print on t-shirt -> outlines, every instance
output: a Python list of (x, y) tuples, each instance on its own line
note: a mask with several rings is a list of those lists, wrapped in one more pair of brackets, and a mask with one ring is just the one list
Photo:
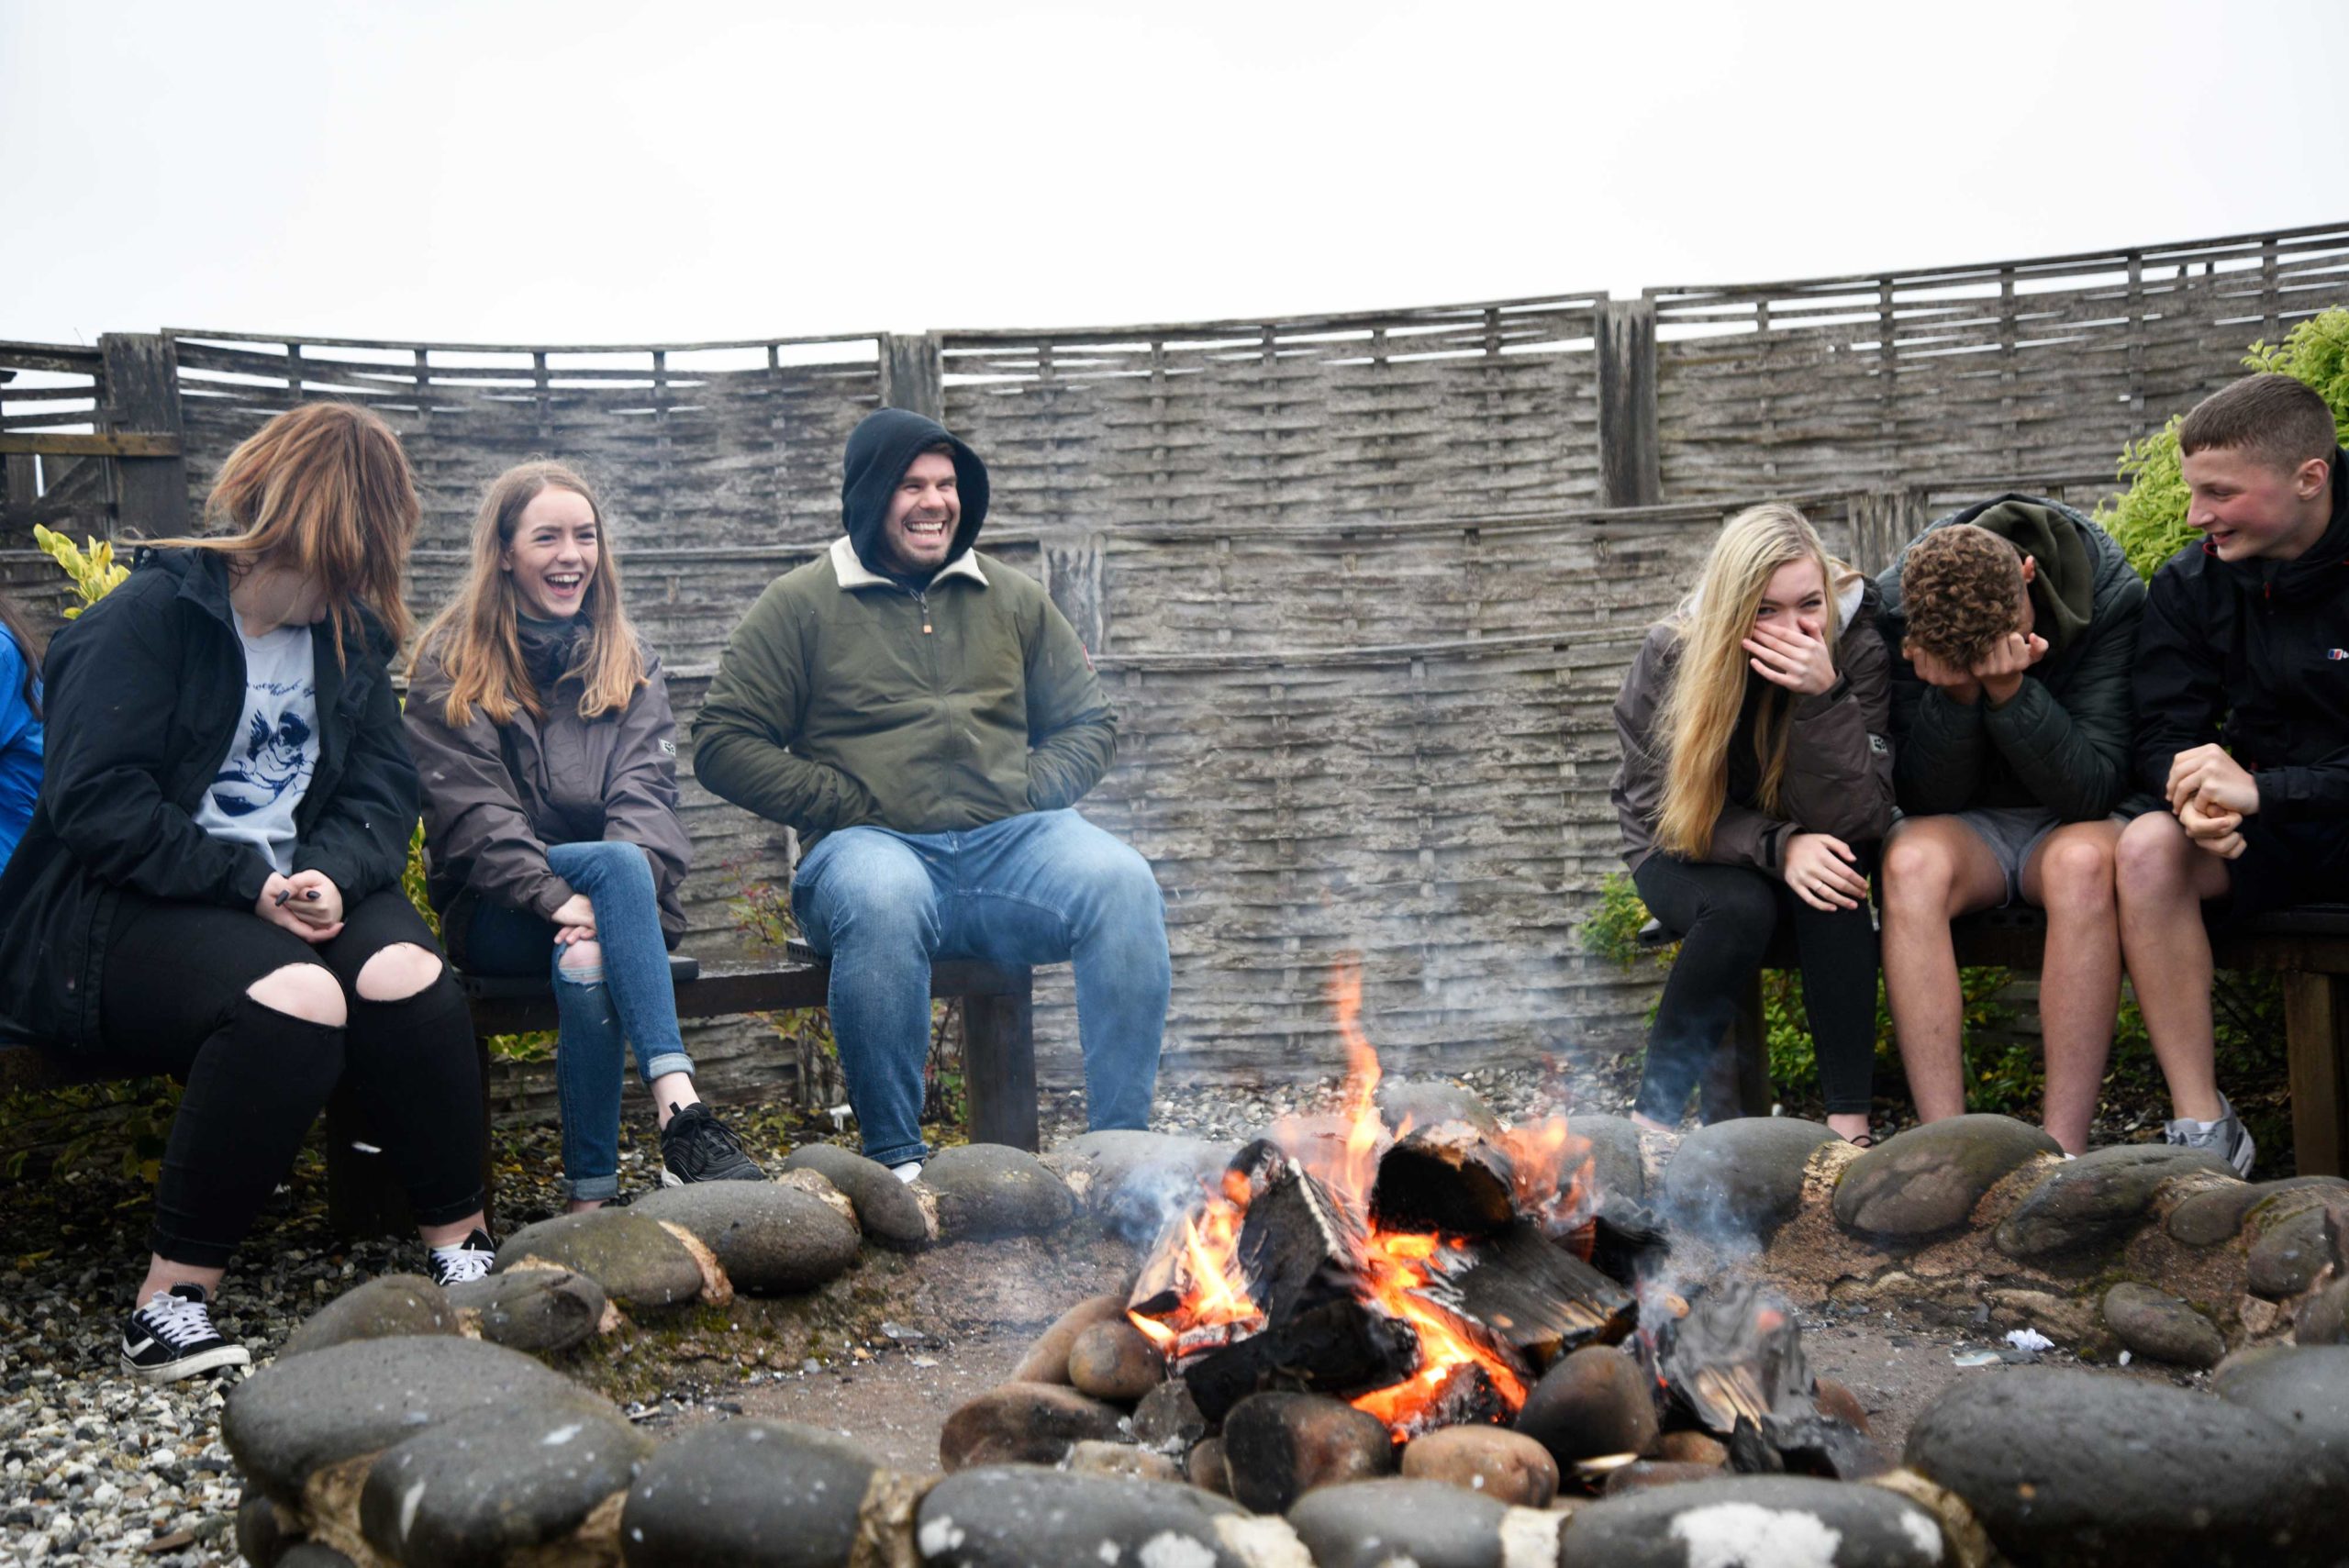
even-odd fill
[(239, 817), (270, 807), (290, 790), (297, 794), (306, 787), (317, 762), (310, 727), (300, 712), (288, 706), (271, 717), (267, 710), (273, 702), (293, 697), (315, 712), (315, 688), (306, 681), (283, 686), (274, 682), (250, 688), (248, 701), (262, 704), (262, 711), (248, 710), (245, 743), (233, 749), (212, 787), (213, 802), (225, 816)]

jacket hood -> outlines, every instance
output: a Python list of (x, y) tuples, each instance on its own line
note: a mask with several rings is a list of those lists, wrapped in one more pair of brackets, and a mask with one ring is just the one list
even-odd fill
[[(2139, 581), (2118, 543), (2089, 517), (2057, 501), (2012, 493), (1958, 509), (1930, 524), (1917, 538), (1959, 524), (1976, 526), (2007, 539), (2037, 562), (2031, 591), (2037, 634), (2047, 639), (2052, 658), (2085, 633), (2098, 615)], [(1900, 579), (1913, 539), (1877, 580), (1888, 619), (1907, 617)]]
[(972, 549), (988, 511), (989, 484), (986, 468), (972, 450), (936, 421), (907, 410), (884, 407), (865, 417), (850, 435), (845, 450), (842, 491), (842, 526), (860, 562), (870, 571), (887, 576), (880, 543), (893, 493), (916, 457), (926, 448), (942, 442), (949, 446), (956, 473), (962, 517), (944, 564), (952, 562)]

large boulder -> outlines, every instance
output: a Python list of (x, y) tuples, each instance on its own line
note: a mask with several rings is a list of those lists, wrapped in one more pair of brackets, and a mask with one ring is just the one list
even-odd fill
[(451, 1285), (445, 1293), (462, 1325), (491, 1342), (535, 1354), (557, 1354), (592, 1338), (602, 1326), (610, 1305), (600, 1285), (587, 1275), (563, 1268), (531, 1266)]
[(2349, 1473), (2349, 1345), (2264, 1347), (2239, 1354), (2221, 1366), (2212, 1378), (2212, 1388), (2223, 1400), (2268, 1417), (2296, 1434), (2301, 1442), (2339, 1462), (2345, 1473)]
[(341, 1343), (388, 1337), (455, 1334), (459, 1329), (459, 1320), (441, 1287), (425, 1276), (401, 1273), (373, 1278), (334, 1298), (295, 1329), (278, 1353), (281, 1360)]
[(1419, 1568), (1517, 1568), (1520, 1564), (1555, 1564), (1562, 1516), (1469, 1495), (1436, 1481), (1387, 1478), (1311, 1493), (1288, 1511), (1288, 1520), (1319, 1568), (1391, 1568), (1407, 1562)]
[(899, 1249), (919, 1249), (937, 1239), (936, 1217), (925, 1208), (914, 1190), (885, 1166), (840, 1146), (820, 1143), (803, 1146), (791, 1153), (782, 1164), (785, 1173), (807, 1169), (823, 1176), (851, 1201), (863, 1233), (882, 1244)]
[(1139, 1243), (1154, 1237), (1172, 1217), (1190, 1211), (1204, 1194), (1219, 1191), (1224, 1170), (1238, 1151), (1239, 1145), (1135, 1129), (1088, 1131), (1041, 1155), (1041, 1162), (1063, 1182), (1078, 1203), (1121, 1238)]
[(325, 1348), (263, 1368), (229, 1393), (222, 1420), (223, 1438), (247, 1480), (278, 1501), (298, 1504), (304, 1482), (319, 1467), (391, 1447), (434, 1424), (479, 1411), (529, 1407), (551, 1417), (611, 1419), (610, 1405), (519, 1351), (452, 1335), (361, 1340)]
[(473, 1412), (433, 1426), (384, 1453), (368, 1471), (360, 1499), (360, 1527), (369, 1544), (391, 1562), (455, 1568), (495, 1568), (513, 1553), (553, 1542), (575, 1530), (604, 1499), (625, 1489), (655, 1443), (615, 1416), (596, 1417), (527, 1407)]
[(1738, 1240), (1764, 1235), (1794, 1213), (1801, 1199), (1809, 1159), (1836, 1135), (1823, 1125), (1796, 1118), (1755, 1117), (1732, 1119), (1700, 1128), (1682, 1140), (1663, 1174), (1663, 1206), (1677, 1222), (1709, 1238)]
[(1906, 1465), (1965, 1499), (1998, 1548), (2018, 1562), (2070, 1568), (2123, 1562), (2152, 1568), (2224, 1568), (2331, 1561), (2315, 1553), (2337, 1542), (2337, 1515), (2349, 1497), (2332, 1461), (2266, 1415), (2171, 1385), (2076, 1369), (2019, 1368), (1968, 1377), (1951, 1386), (1912, 1425), (1906, 1446)]
[(849, 1440), (816, 1428), (772, 1420), (740, 1419), (694, 1428), (670, 1440), (640, 1468), (622, 1510), (619, 1536), (628, 1568), (696, 1568), (717, 1563), (759, 1563), (773, 1568), (829, 1568), (848, 1562), (857, 1539), (859, 1512), (878, 1466)]
[(695, 1300), (703, 1292), (705, 1274), (690, 1248), (651, 1218), (629, 1209), (605, 1208), (584, 1213), (560, 1216), (526, 1227), (508, 1237), (499, 1249), (493, 1271), (502, 1273), (532, 1260), (572, 1270), (594, 1279), (610, 1299), (632, 1310), (680, 1305)]
[(1586, 1141), (1593, 1172), (1600, 1195), (1635, 1202), (1647, 1197), (1647, 1178), (1638, 1127), (1626, 1118), (1609, 1115), (1576, 1113), (1567, 1119), (1571, 1133)]
[(1565, 1527), (1560, 1562), (1620, 1568), (1941, 1568), (1950, 1561), (1941, 1525), (1930, 1510), (1888, 1490), (1807, 1477), (1740, 1475), (1630, 1491), (1578, 1510)]
[(946, 1478), (924, 1496), (916, 1515), (915, 1543), (927, 1568), (1035, 1568), (1039, 1565), (1141, 1564), (1145, 1568), (1302, 1568), (1302, 1550), (1284, 1520), (1253, 1518), (1233, 1503), (1187, 1485), (1004, 1464), (970, 1469)]
[(1066, 1223), (1074, 1207), (1069, 1188), (1031, 1153), (1005, 1145), (970, 1144), (942, 1150), (924, 1166), (919, 1181), (937, 1196), (941, 1234), (953, 1240), (1046, 1232)]
[(2055, 1165), (1993, 1231), (1994, 1244), (2009, 1257), (2030, 1262), (2070, 1261), (2100, 1252), (2132, 1233), (2165, 1183), (2196, 1172), (2233, 1173), (2225, 1162), (2212, 1151), (2159, 1145), (2114, 1145)]
[(1842, 1170), (1833, 1196), (1833, 1211), (1840, 1225), (1865, 1235), (1898, 1240), (1922, 1239), (1965, 1225), (1987, 1190), (2010, 1173), (2036, 1158), (2061, 1155), (2062, 1146), (2042, 1129), (2003, 1115), (1963, 1115), (1917, 1127), (1856, 1156)]
[(796, 1187), (772, 1182), (710, 1182), (663, 1189), (636, 1201), (632, 1211), (651, 1219), (681, 1225), (712, 1250), (735, 1289), (752, 1295), (796, 1294), (818, 1287), (846, 1271), (855, 1262), (861, 1239), (856, 1225), (817, 1196)]

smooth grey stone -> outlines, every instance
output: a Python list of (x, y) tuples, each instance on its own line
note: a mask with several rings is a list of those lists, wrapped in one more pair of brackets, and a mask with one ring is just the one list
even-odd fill
[(244, 1493), (234, 1516), (234, 1537), (239, 1554), (251, 1568), (273, 1568), (293, 1543), (300, 1539), (301, 1520), (296, 1514), (256, 1489)]
[(276, 1568), (357, 1568), (351, 1560), (340, 1552), (316, 1541), (303, 1540), (291, 1545), (276, 1561)]
[(480, 1336), (492, 1342), (534, 1354), (557, 1354), (585, 1341), (598, 1331), (609, 1301), (599, 1284), (586, 1274), (565, 1269), (532, 1267), (498, 1273), (448, 1287), (446, 1294), (451, 1307), (461, 1314), (477, 1313)]
[(1929, 1237), (1965, 1224), (1984, 1195), (2001, 1179), (2036, 1157), (2062, 1154), (2061, 1145), (2041, 1129), (2005, 1116), (1969, 1114), (1916, 1127), (1859, 1154), (1842, 1169), (1833, 1197), (1834, 1217), (1844, 1228), (1874, 1238), (1908, 1239)]
[(1276, 1521), (1252, 1520), (1235, 1504), (1187, 1485), (1059, 1471), (1022, 1463), (976, 1467), (949, 1476), (928, 1493), (916, 1512), (915, 1543), (927, 1568), (1086, 1568), (1105, 1563), (1158, 1568), (1252, 1568), (1278, 1558), (1244, 1559), (1230, 1543), (1232, 1539), (1262, 1538), (1268, 1525), (1287, 1533)]
[(1648, 1195), (1646, 1169), (1642, 1153), (1638, 1127), (1626, 1118), (1609, 1115), (1575, 1113), (1568, 1118), (1569, 1132), (1589, 1142), (1589, 1154), (1599, 1196), (1617, 1196), (1633, 1201), (1643, 1201)]
[(940, 1440), (941, 1469), (950, 1473), (979, 1465), (1021, 1462), (1057, 1464), (1075, 1441), (1119, 1438), (1123, 1412), (1065, 1385), (1014, 1382), (998, 1385), (958, 1406), (942, 1425)]
[(629, 1209), (605, 1208), (584, 1213), (561, 1216), (530, 1225), (508, 1237), (499, 1249), (493, 1271), (505, 1272), (525, 1259), (534, 1258), (582, 1273), (595, 1280), (609, 1298), (632, 1310), (688, 1303), (698, 1297), (704, 1284), (701, 1268), (685, 1244), (650, 1218)]
[(1905, 1464), (1965, 1498), (1998, 1548), (2018, 1562), (2072, 1568), (2117, 1563), (2182, 1568), (2255, 1567), (2320, 1560), (2310, 1554), (2338, 1540), (2338, 1514), (2349, 1497), (2332, 1462), (2277, 1421), (2249, 1408), (2165, 1383), (2082, 1370), (2033, 1367), (1971, 1374), (1951, 1386), (1910, 1427)]
[(2165, 1182), (2192, 1172), (2206, 1171), (2232, 1175), (2232, 1168), (2214, 1152), (2158, 1145), (2119, 1145), (2099, 1149), (2054, 1167), (1995, 1229), (1992, 1240), (2000, 1251), (2017, 1260), (2036, 1261), (2097, 1251), (2116, 1243), (2134, 1229)]
[(1701, 1234), (1718, 1238), (1747, 1238), (1772, 1229), (1794, 1212), (1801, 1198), (1808, 1163), (1816, 1151), (1837, 1136), (1823, 1125), (1796, 1118), (1755, 1117), (1722, 1121), (1700, 1128), (1683, 1140), (1663, 1173), (1663, 1204), (1675, 1219)]
[(616, 1417), (595, 1418), (524, 1407), (470, 1413), (434, 1426), (384, 1453), (369, 1470), (360, 1498), (359, 1525), (369, 1544), (393, 1562), (461, 1568), (494, 1568), (510, 1553), (554, 1541), (574, 1530), (602, 1500), (625, 1489), (656, 1444)]
[(2106, 1323), (2127, 1348), (2138, 1356), (2192, 1368), (2214, 1367), (2226, 1354), (2226, 1341), (2212, 1321), (2182, 1299), (2137, 1282), (2122, 1282), (2112, 1286), (2103, 1297), (2102, 1311)]
[(2213, 1374), (2211, 1387), (2222, 1399), (2269, 1417), (2293, 1432), (2300, 1441), (2338, 1462), (2343, 1475), (2349, 1477), (2349, 1345), (2285, 1346), (2265, 1346), (2230, 1359)]
[(403, 1273), (373, 1278), (336, 1297), (297, 1327), (278, 1352), (280, 1360), (345, 1342), (397, 1336), (455, 1334), (458, 1330), (455, 1314), (440, 1287), (426, 1276)]
[(1397, 1463), (1392, 1439), (1382, 1420), (1328, 1396), (1270, 1391), (1249, 1396), (1233, 1406), (1223, 1421), (1221, 1434), (1234, 1499), (1259, 1513), (1284, 1513), (1300, 1496), (1318, 1487), (1340, 1485), (1393, 1473)]
[(919, 1249), (935, 1240), (931, 1225), (911, 1188), (886, 1167), (838, 1145), (817, 1143), (797, 1148), (783, 1162), (782, 1171), (810, 1170), (825, 1177), (849, 1199), (865, 1235), (885, 1245), (900, 1249)]
[(2323, 1270), (2333, 1262), (2331, 1246), (2325, 1232), (2326, 1212), (2320, 1207), (2296, 1211), (2262, 1227), (2246, 1257), (2246, 1284), (2253, 1293), (2276, 1300), (2308, 1291)]
[(1086, 1133), (1063, 1142), (1040, 1158), (1076, 1195), (1082, 1207), (1123, 1239), (1137, 1242), (1150, 1241), (1172, 1218), (1193, 1211), (1204, 1195), (1219, 1191), (1222, 1173), (1241, 1146), (1136, 1129), (1111, 1129)]
[(1208, 1424), (1185, 1383), (1179, 1379), (1168, 1379), (1141, 1397), (1130, 1420), (1138, 1441), (1164, 1452), (1186, 1453), (1207, 1435)]
[(663, 1189), (635, 1201), (632, 1211), (648, 1218), (683, 1226), (712, 1250), (736, 1291), (755, 1296), (796, 1294), (813, 1289), (841, 1275), (855, 1262), (861, 1240), (857, 1226), (824, 1200), (798, 1187), (770, 1182), (708, 1182)]
[(2334, 1345), (2349, 1342), (2349, 1279), (2336, 1279), (2313, 1294), (2299, 1309), (2293, 1336), (2296, 1343), (2302, 1346)]
[(1938, 1519), (1927, 1509), (1886, 1489), (1808, 1477), (1742, 1475), (1692, 1481), (1613, 1496), (1575, 1512), (1564, 1529), (1560, 1562), (1618, 1568), (1942, 1568), (1951, 1560)]
[(609, 1418), (613, 1409), (607, 1402), (519, 1351), (452, 1335), (362, 1340), (333, 1346), (265, 1366), (229, 1393), (222, 1419), (222, 1436), (242, 1473), (271, 1497), (298, 1505), (303, 1483), (319, 1467), (391, 1446), (431, 1425), (472, 1412), (525, 1407), (589, 1418)]
[(1502, 1568), (1502, 1526), (1509, 1512), (1508, 1506), (1438, 1481), (1395, 1478), (1364, 1482), (1310, 1493), (1287, 1512), (1289, 1523), (1310, 1553), (1316, 1568), (1383, 1568), (1406, 1559), (1419, 1568)]
[(851, 1440), (814, 1427), (762, 1419), (737, 1419), (695, 1428), (667, 1440), (640, 1470), (623, 1506), (619, 1532), (623, 1561), (630, 1568), (695, 1568), (721, 1563), (757, 1563), (768, 1568), (831, 1568), (848, 1562), (855, 1541), (859, 1511), (878, 1465)]
[(1410, 1128), (1427, 1128), (1453, 1121), (1465, 1122), (1489, 1138), (1502, 1131), (1502, 1123), (1481, 1095), (1463, 1085), (1437, 1079), (1411, 1080), (1384, 1076), (1374, 1092), (1374, 1103), (1389, 1129), (1399, 1138)]
[(2315, 1188), (2349, 1188), (2349, 1183), (2333, 1176), (2301, 1176), (2255, 1184), (2238, 1181), (2191, 1195), (2178, 1202), (2166, 1218), (2165, 1228), (2172, 1238), (2188, 1246), (2205, 1247), (2221, 1244), (2238, 1235), (2253, 1208), (2283, 1193)]
[(944, 1149), (925, 1164), (919, 1181), (937, 1195), (941, 1235), (956, 1240), (1046, 1232), (1064, 1224), (1074, 1210), (1074, 1198), (1066, 1185), (1032, 1154), (1005, 1145), (972, 1144)]
[(1130, 1321), (1120, 1319), (1094, 1324), (1079, 1332), (1070, 1349), (1069, 1382), (1082, 1393), (1108, 1401), (1132, 1404), (1165, 1384), (1168, 1373), (1163, 1354)]
[(1659, 1425), (1651, 1379), (1632, 1357), (1609, 1345), (1589, 1345), (1569, 1353), (1550, 1368), (1529, 1393), (1514, 1424), (1516, 1429), (1541, 1443), (1555, 1460), (1562, 1474), (1568, 1473), (1576, 1461), (1614, 1454), (1644, 1452), (1658, 1440)]

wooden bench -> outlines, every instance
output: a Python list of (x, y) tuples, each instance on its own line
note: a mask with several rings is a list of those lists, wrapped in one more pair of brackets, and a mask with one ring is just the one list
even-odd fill
[[(964, 1067), (972, 1140), (1008, 1144), (1033, 1151), (1040, 1145), (1032, 1025), (1032, 971), (967, 961), (943, 961), (933, 965), (931, 995), (963, 1004)], [(792, 1010), (825, 1006), (829, 966), (796, 942), (781, 963), (704, 963), (685, 954), (672, 958), (677, 1008), (681, 1018)], [(409, 1229), (405, 1198), (372, 1151), (363, 1105), (339, 1090), (326, 1112), (329, 1222), (340, 1234), (357, 1236), (400, 1234)], [(482, 1112), (485, 1133), (490, 1126), (488, 1040), (492, 1036), (556, 1029), (557, 1014), (550, 980), (458, 975), (470, 1005), (484, 1085)], [(28, 1048), (0, 1048), (0, 1090), (43, 1088), (105, 1079), (106, 1073), (75, 1073), (55, 1058)]]
[[(2213, 939), (2213, 958), (2220, 970), (2277, 972), (2282, 982), (2297, 1168), (2301, 1174), (2343, 1174), (2349, 1167), (2349, 905), (2327, 904), (2265, 915)], [(1773, 1102), (1765, 1046), (1761, 983), (1758, 972), (1742, 995), (1730, 1039), (1733, 1050), (1720, 1054), (1700, 1086), (1700, 1113), (1707, 1121), (1737, 1115), (1768, 1115)], [(1952, 926), (1958, 964), (2035, 971), (2041, 967), (2045, 931), (2044, 916), (2037, 909), (2019, 906), (1962, 917)], [(1798, 968), (1791, 929), (1782, 923), (1764, 963), (1765, 968)], [(1657, 950), (1679, 940), (1678, 935), (1652, 918), (1639, 934), (1642, 947)]]

